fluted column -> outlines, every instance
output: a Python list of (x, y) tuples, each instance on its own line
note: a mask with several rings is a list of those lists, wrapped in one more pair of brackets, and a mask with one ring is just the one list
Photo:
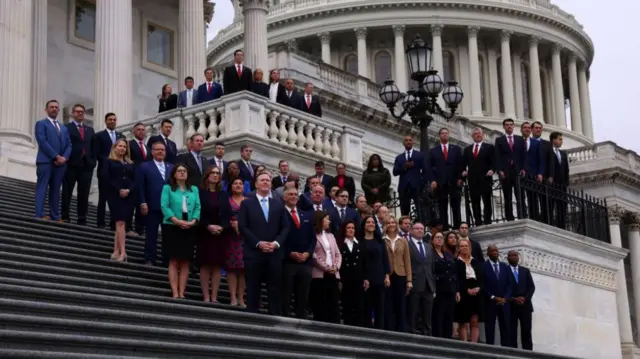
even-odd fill
[(369, 78), (368, 66), (367, 45), (366, 41), (367, 29), (365, 28), (355, 28), (354, 30), (356, 35), (357, 41), (358, 70), (358, 75)]
[(554, 125), (561, 127), (566, 127), (566, 118), (563, 83), (561, 61), (561, 53), (562, 47), (555, 43), (552, 48), (552, 66), (554, 93)]
[(496, 118), (500, 116), (500, 106), (499, 91), (498, 76), (497, 55), (497, 51), (493, 48), (489, 48), (487, 54), (487, 62), (489, 77), (489, 86), (490, 104), (489, 108), (492, 116)]
[(95, 64), (95, 90), (94, 95), (95, 109), (94, 114), (95, 118), (94, 125), (97, 130), (103, 129), (105, 113), (114, 112), (122, 124), (137, 120), (132, 118), (132, 35), (132, 0), (123, 0), (121, 1), (97, 1), (96, 18)]
[(569, 58), (568, 71), (569, 78), (570, 96), (570, 103), (571, 123), (572, 131), (578, 133), (582, 133), (582, 117), (580, 109), (580, 103), (579, 88), (577, 76), (577, 59), (575, 55), (571, 54)]
[[(28, 144), (32, 141), (31, 96), (31, 86), (32, 72), (31, 68), (33, 51), (32, 44), (34, 0), (2, 0), (0, 4), (0, 129), (0, 141)], [(45, 103), (40, 103), (39, 118), (44, 117)]]
[(516, 115), (519, 120), (525, 120), (524, 109), (523, 82), (522, 84), (522, 59), (520, 54), (516, 53), (512, 54), (513, 68), (514, 94), (516, 106)]
[[(640, 248), (640, 216), (638, 213), (634, 213), (630, 218), (628, 229), (628, 236), (632, 274), (633, 292), (635, 308), (635, 314), (636, 326), (640, 328)], [(638, 338), (635, 339), (640, 339), (640, 332), (638, 332)]]
[(204, 34), (202, 30), (202, 24), (204, 16), (204, 8), (202, 0), (180, 0), (179, 5), (179, 27), (178, 32), (179, 40), (178, 44), (179, 48), (178, 78), (179, 89), (184, 90), (184, 78), (190, 76), (197, 78), (202, 74), (206, 66), (206, 61), (205, 46), (201, 46), (205, 41)]
[[(432, 38), (432, 65), (433, 69), (437, 71), (443, 80), (443, 81), (452, 80), (450, 79), (444, 79), (443, 61), (442, 38), (443, 24), (431, 24), (430, 27)], [(446, 105), (442, 97), (443, 96), (438, 96), (437, 101), (441, 108), (446, 108)]]
[(514, 91), (510, 43), (510, 37), (513, 32), (504, 29), (501, 33), (501, 69), (502, 89), (504, 109), (506, 117), (511, 118), (515, 118), (515, 110)]
[(324, 63), (330, 64), (331, 62), (331, 50), (330, 46), (331, 34), (328, 32), (323, 32), (319, 34), (318, 34), (321, 44), (321, 58)]
[(268, 69), (267, 33), (267, 25), (266, 18), (270, 0), (240, 0), (243, 8), (244, 20), (244, 36), (245, 62), (246, 66), (253, 69), (257, 68)]
[[(629, 300), (627, 289), (624, 260), (621, 260), (618, 264), (616, 301), (618, 318), (619, 332), (621, 344), (629, 343), (633, 343), (632, 326), (631, 324)], [(617, 206), (609, 207), (610, 236), (611, 238), (611, 244), (616, 247), (622, 248), (620, 225), (620, 218), (624, 213), (622, 209)]]
[(593, 127), (592, 122), (590, 102), (590, 97), (585, 65), (581, 65), (578, 70), (578, 77), (580, 97), (582, 120), (582, 126), (584, 135), (592, 140), (594, 139)]
[(392, 28), (394, 33), (395, 41), (395, 81), (400, 91), (405, 92), (408, 90), (408, 81), (406, 65), (406, 61), (404, 45), (404, 39), (405, 25), (393, 25)]
[(473, 116), (482, 116), (482, 97), (481, 90), (479, 60), (477, 36), (478, 35), (479, 27), (471, 26), (468, 29), (468, 43), (469, 63), (471, 94), (471, 111)]
[(540, 38), (534, 36), (529, 39), (529, 89), (531, 101), (530, 106), (529, 105), (531, 119), (534, 121), (539, 121), (544, 123), (544, 118), (541, 81), (538, 50), (538, 45)]
[(48, 70), (47, 51), (48, 45), (47, 38), (48, 0), (39, 0), (34, 2), (33, 45), (32, 77), (31, 94), (31, 109), (30, 118), (33, 126), (37, 120), (43, 117), (43, 112), (44, 106), (47, 100), (47, 84)]

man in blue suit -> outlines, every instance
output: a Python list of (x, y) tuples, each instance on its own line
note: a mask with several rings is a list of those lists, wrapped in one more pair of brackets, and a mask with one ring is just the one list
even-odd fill
[(450, 203), (453, 220), (453, 229), (457, 230), (461, 223), (461, 187), (463, 182), (461, 174), (462, 162), (462, 149), (457, 145), (449, 143), (449, 131), (446, 127), (439, 130), (440, 144), (433, 147), (427, 157), (427, 166), (426, 177), (438, 201), (439, 218), (441, 219), (444, 229), (449, 231), (449, 221), (448, 208)]
[(223, 142), (216, 142), (214, 145), (215, 152), (215, 156), (209, 160), (210, 165), (217, 167), (220, 171), (221, 178), (226, 178), (225, 176), (228, 163), (229, 162), (223, 159), (225, 152), (225, 146)]
[(255, 174), (255, 166), (251, 162), (252, 149), (249, 144), (244, 144), (241, 146), (240, 153), (241, 159), (237, 161), (240, 173), (240, 178), (245, 181), (253, 182), (253, 178)]
[(338, 190), (336, 194), (336, 202), (335, 206), (327, 209), (327, 211), (330, 217), (332, 232), (337, 239), (342, 224), (348, 221), (354, 221), (358, 230), (360, 227), (362, 218), (355, 209), (348, 207), (349, 199), (349, 191), (343, 188)]
[(510, 250), (507, 257), (512, 274), (511, 278), (512, 296), (510, 307), (510, 336), (511, 345), (517, 348), (517, 334), (518, 322), (520, 322), (521, 345), (523, 350), (532, 350), (532, 314), (534, 310), (531, 300), (535, 290), (535, 285), (530, 270), (519, 265), (519, 253), (514, 250)]
[(262, 173), (256, 177), (256, 196), (247, 198), (241, 205), (238, 215), (238, 224), (240, 233), (244, 240), (243, 250), (245, 265), (247, 296), (247, 311), (257, 313), (260, 305), (261, 285), (264, 280), (267, 284), (268, 302), (268, 313), (274, 315), (280, 315), (282, 311), (282, 264), (284, 256), (284, 248), (289, 230), (289, 220), (284, 206), (280, 200), (268, 197), (271, 187), (271, 176), (267, 173)]
[[(514, 126), (514, 121), (508, 118), (503, 121), (503, 128), (506, 134), (497, 138), (495, 142), (495, 147), (497, 162), (497, 168), (502, 187), (505, 206), (505, 214), (506, 220), (511, 221), (515, 219), (513, 212), (513, 194), (518, 180), (518, 176), (525, 176), (524, 164), (526, 155), (526, 148), (525, 143), (522, 137), (513, 134)], [(516, 204), (518, 218), (522, 218), (521, 207), (521, 203)], [(522, 197), (518, 193), (517, 197)]]
[(416, 205), (423, 189), (427, 169), (426, 165), (425, 156), (422, 152), (413, 149), (413, 137), (410, 135), (406, 135), (403, 140), (404, 152), (396, 156), (393, 168), (393, 176), (399, 176), (398, 194), (399, 192), (401, 214), (404, 216), (410, 214), (411, 199)]
[[(528, 122), (524, 122), (521, 126), (521, 133), (525, 143), (526, 152), (524, 164), (525, 176), (529, 179), (542, 185), (545, 172), (545, 159), (543, 156), (542, 146), (540, 141), (535, 139), (531, 136), (532, 130), (532, 125)], [(526, 194), (528, 207), (523, 210), (525, 217), (527, 216), (526, 210), (528, 209), (528, 217), (537, 220), (542, 220), (539, 211), (539, 207), (538, 194), (530, 188), (523, 188), (521, 193)]]
[(159, 141), (165, 144), (165, 150), (166, 154), (165, 161), (171, 164), (175, 164), (177, 158), (178, 152), (177, 146), (169, 137), (171, 134), (173, 125), (172, 121), (168, 119), (164, 119), (161, 123), (161, 134), (150, 137), (147, 143), (147, 148), (151, 149), (153, 144), (154, 143)]
[(173, 165), (165, 163), (166, 150), (163, 142), (160, 141), (153, 143), (152, 150), (153, 161), (142, 162), (136, 169), (136, 181), (138, 185), (139, 212), (145, 217), (146, 233), (146, 238), (144, 252), (144, 256), (145, 264), (153, 266), (156, 262), (158, 228), (162, 221), (163, 217), (160, 204), (160, 199), (163, 186), (168, 183), (168, 179)]
[(511, 278), (512, 274), (508, 265), (499, 261), (499, 252), (497, 246), (491, 244), (487, 249), (488, 259), (483, 266), (484, 278), (485, 308), (485, 335), (487, 344), (493, 345), (495, 340), (495, 324), (496, 318), (498, 319), (500, 334), (501, 346), (508, 347), (510, 346), (509, 316), (510, 312), (509, 302), (511, 301)]
[(196, 102), (197, 98), (197, 90), (193, 88), (194, 86), (194, 81), (193, 77), (189, 76), (184, 79), (185, 90), (179, 92), (178, 99), (178, 107), (181, 108), (193, 106)]
[(46, 104), (45, 110), (47, 114), (47, 117), (36, 122), (35, 127), (35, 135), (38, 146), (39, 146), (36, 161), (37, 180), (35, 198), (35, 214), (36, 218), (47, 219), (44, 215), (44, 207), (47, 190), (49, 194), (50, 220), (61, 221), (59, 209), (60, 209), (60, 190), (66, 170), (66, 165), (71, 153), (71, 142), (67, 128), (58, 123), (56, 119), (60, 109), (58, 101), (54, 100), (49, 100)]
[(211, 68), (207, 68), (204, 72), (205, 78), (206, 81), (198, 87), (196, 95), (196, 104), (198, 104), (214, 100), (220, 98), (223, 94), (223, 90), (221, 85), (213, 81), (213, 71)]

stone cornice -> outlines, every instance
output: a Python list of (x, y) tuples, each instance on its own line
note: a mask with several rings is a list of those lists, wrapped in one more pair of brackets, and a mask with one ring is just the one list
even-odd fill
[(603, 170), (579, 173), (577, 174), (572, 174), (570, 178), (570, 185), (573, 187), (592, 187), (614, 183), (622, 183), (634, 188), (640, 188), (640, 174), (635, 173), (621, 167), (611, 167)]

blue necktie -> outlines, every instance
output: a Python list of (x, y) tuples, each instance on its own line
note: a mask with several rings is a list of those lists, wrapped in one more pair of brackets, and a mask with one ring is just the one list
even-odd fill
[(498, 263), (494, 263), (493, 265), (495, 274), (496, 274), (496, 277), (499, 277), (499, 268)]
[(421, 259), (424, 260), (426, 259), (426, 257), (424, 249), (423, 243), (422, 241), (418, 241), (418, 246)]
[(264, 198), (262, 199), (261, 200), (261, 205), (264, 216), (266, 221), (268, 222), (269, 217), (268, 214), (268, 209), (267, 200), (268, 199)]
[(519, 280), (519, 276), (517, 267), (515, 268), (514, 269), (514, 275), (516, 283), (518, 284)]

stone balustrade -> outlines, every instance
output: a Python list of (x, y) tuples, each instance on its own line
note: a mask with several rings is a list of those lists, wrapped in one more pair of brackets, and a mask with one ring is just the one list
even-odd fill
[(636, 152), (625, 149), (610, 141), (595, 143), (593, 146), (588, 146), (580, 147), (568, 150), (568, 156), (571, 166), (571, 173), (573, 174), (585, 172), (603, 170), (614, 167), (634, 173), (640, 173), (640, 157)]

